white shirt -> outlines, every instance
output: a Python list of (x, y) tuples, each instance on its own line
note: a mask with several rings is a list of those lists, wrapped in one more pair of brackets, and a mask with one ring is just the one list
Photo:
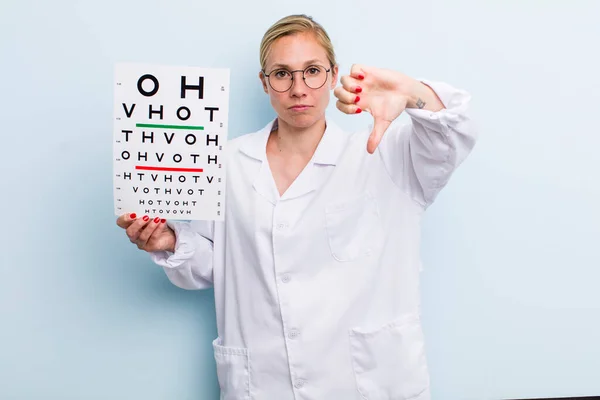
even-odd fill
[(447, 108), (438, 112), (416, 109), (405, 110), (411, 118), (411, 124), (392, 124), (374, 154), (365, 151), (370, 129), (350, 135), (345, 133), (329, 120), (323, 137), (312, 159), (281, 198), (273, 180), (266, 155), (266, 143), (276, 119), (259, 131), (230, 140), (227, 145), (226, 205), (224, 222), (168, 222), (178, 235), (175, 253), (151, 253), (152, 259), (163, 268), (172, 283), (184, 289), (214, 288), (218, 336), (213, 343), (222, 399), (297, 400), (398, 400), (429, 399), (429, 377), (420, 314), (420, 221), (424, 212), (475, 144), (476, 133), (468, 114), (469, 95), (444, 83), (424, 82), (434, 89)]

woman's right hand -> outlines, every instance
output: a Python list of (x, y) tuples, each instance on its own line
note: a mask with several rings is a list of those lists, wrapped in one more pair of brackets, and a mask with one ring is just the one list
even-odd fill
[(173, 230), (166, 224), (166, 220), (158, 218), (150, 219), (147, 215), (142, 218), (137, 218), (136, 214), (123, 214), (117, 218), (117, 225), (125, 230), (128, 237), (131, 242), (137, 245), (139, 249), (148, 252), (166, 251), (175, 252), (176, 236)]

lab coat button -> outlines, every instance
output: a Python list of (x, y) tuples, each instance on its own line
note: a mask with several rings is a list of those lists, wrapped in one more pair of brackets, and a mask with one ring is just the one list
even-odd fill
[(288, 336), (290, 339), (294, 339), (298, 337), (299, 333), (300, 332), (296, 329), (291, 329), (288, 335)]
[(304, 387), (305, 383), (305, 381), (303, 380), (298, 380), (294, 385), (295, 388), (300, 389)]
[(290, 282), (291, 278), (289, 274), (284, 274), (286, 275), (283, 275), (281, 280), (282, 280), (283, 283), (287, 283)]

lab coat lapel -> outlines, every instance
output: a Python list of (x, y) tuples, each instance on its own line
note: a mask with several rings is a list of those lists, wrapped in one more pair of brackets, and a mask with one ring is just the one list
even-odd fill
[(276, 128), (276, 118), (268, 123), (265, 127), (249, 138), (240, 148), (241, 152), (252, 158), (249, 162), (260, 162), (261, 164), (252, 182), (252, 186), (257, 193), (268, 201), (275, 205), (278, 200), (278, 195), (268, 163), (266, 156), (266, 147), (267, 141), (272, 130)]
[(335, 166), (347, 143), (348, 137), (333, 121), (327, 119), (327, 126), (324, 134), (312, 158), (300, 174), (280, 199), (266, 155), (266, 145), (270, 134), (275, 127), (278, 120), (274, 119), (248, 141), (240, 150), (247, 155), (262, 163), (253, 181), (253, 187), (256, 192), (273, 204), (282, 201), (294, 199), (307, 194), (317, 189), (320, 181), (317, 177), (324, 165)]
[(307, 194), (317, 189), (321, 179), (318, 179), (317, 174), (322, 173), (323, 166), (335, 166), (347, 142), (347, 135), (331, 120), (327, 120), (326, 129), (322, 138), (318, 145), (312, 158), (301, 173), (284, 194), (280, 200), (290, 200)]

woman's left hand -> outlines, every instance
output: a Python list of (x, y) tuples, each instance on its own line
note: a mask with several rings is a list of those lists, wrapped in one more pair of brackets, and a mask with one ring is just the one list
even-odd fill
[(350, 75), (342, 76), (341, 81), (342, 86), (335, 88), (334, 93), (338, 100), (336, 104), (337, 108), (347, 114), (357, 114), (364, 110), (370, 113), (374, 119), (373, 131), (372, 131), (367, 144), (367, 151), (372, 154), (379, 144), (385, 132), (390, 125), (407, 107), (414, 106), (421, 108), (426, 104), (418, 94), (427, 89), (422, 83), (405, 75), (400, 72), (354, 64), (351, 69)]

